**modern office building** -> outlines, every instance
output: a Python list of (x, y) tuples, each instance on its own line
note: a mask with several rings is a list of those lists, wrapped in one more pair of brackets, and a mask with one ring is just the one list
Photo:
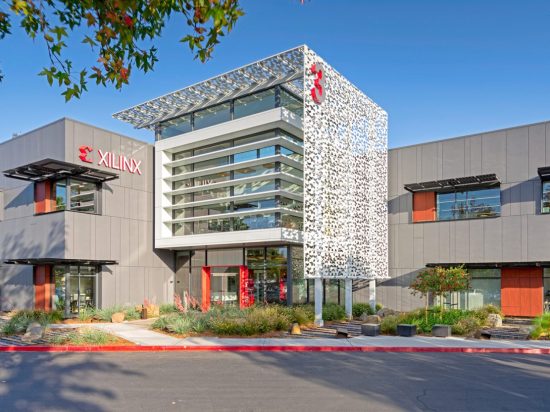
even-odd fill
[(62, 307), (71, 314), (84, 307), (143, 302), (144, 298), (160, 302), (171, 301), (173, 293), (197, 296), (205, 308), (213, 302), (244, 307), (257, 302), (312, 302), (314, 292), (326, 302), (351, 302), (351, 279), (355, 279), (355, 299), (369, 300), (369, 280), (387, 277), (387, 114), (306, 46), (301, 46), (117, 113), (115, 117), (155, 133), (155, 147), (69, 120), (65, 120), (0, 144), (3, 174), (0, 184), (4, 201), (0, 230), (4, 308), (14, 304), (48, 309)]
[(472, 275), (472, 290), (447, 297), (447, 306), (471, 309), (490, 303), (501, 307), (506, 315), (534, 316), (543, 312), (546, 293), (550, 290), (550, 122), (535, 124), (389, 150), (386, 145), (387, 114), (306, 46), (298, 47), (122, 111), (114, 116), (139, 128), (149, 128), (156, 141), (152, 145), (67, 119), (0, 143), (0, 310), (15, 307), (60, 308), (72, 316), (84, 307), (172, 301), (174, 294), (190, 293), (206, 307), (213, 303), (244, 306), (265, 302), (303, 303), (315, 300), (342, 304), (352, 296), (355, 302), (377, 302), (394, 309), (409, 310), (424, 304), (410, 293), (409, 284), (425, 267), (464, 265)]
[(389, 150), (389, 255), (390, 279), (379, 283), (378, 298), (381, 303), (399, 310), (407, 310), (422, 305), (421, 301), (411, 295), (408, 286), (422, 268), (438, 265), (445, 266), (464, 264), (472, 276), (471, 291), (449, 297), (447, 304), (461, 308), (474, 308), (490, 303), (500, 306), (506, 315), (519, 316), (533, 316), (542, 313), (545, 296), (550, 287), (550, 122), (540, 123)]
[(87, 307), (103, 307), (127, 303), (142, 303), (144, 298), (164, 302), (172, 299), (174, 262), (171, 253), (153, 248), (153, 147), (149, 144), (68, 119), (61, 120), (0, 143), (0, 164), (3, 172), (0, 176), (0, 291), (1, 309), (22, 308), (63, 309), (68, 317)]

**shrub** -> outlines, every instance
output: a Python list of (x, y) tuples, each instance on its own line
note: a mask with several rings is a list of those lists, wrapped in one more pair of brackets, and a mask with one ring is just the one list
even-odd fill
[(160, 305), (159, 310), (161, 315), (179, 312), (175, 304), (171, 303), (172, 304), (164, 304)]
[(122, 312), (124, 311), (122, 307), (118, 306), (107, 307), (109, 308), (98, 309), (96, 310), (96, 314), (97, 318), (103, 321), (107, 322), (111, 322), (111, 318), (114, 313)]
[(367, 313), (367, 315), (374, 315), (374, 312), (369, 304), (365, 303), (356, 303), (352, 305), (352, 313), (354, 318), (359, 318), (365, 313)]
[(330, 303), (323, 306), (323, 319), (327, 321), (333, 321), (342, 320), (346, 318), (345, 308), (335, 303)]
[(472, 334), (481, 327), (481, 323), (477, 317), (473, 316), (469, 316), (458, 320), (456, 323), (451, 326), (451, 330), (453, 334), (460, 335), (468, 335)]
[(550, 313), (546, 313), (541, 316), (534, 319), (533, 324), (534, 328), (529, 336), (533, 339), (539, 339), (544, 337), (546, 338), (550, 336)]
[(125, 316), (125, 320), (129, 320), (129, 321), (133, 320), (137, 320), (141, 318), (141, 313), (134, 307), (128, 307), (124, 309)]
[(110, 334), (102, 331), (90, 328), (83, 328), (79, 330), (71, 332), (65, 335), (59, 335), (50, 339), (50, 342), (56, 344), (91, 345), (103, 345), (116, 342), (117, 338)]
[(78, 319), (81, 321), (88, 321), (94, 318), (94, 317), (96, 313), (95, 309), (91, 308), (83, 308), (85, 309), (81, 309), (78, 314)]
[(301, 305), (299, 306), (295, 306), (291, 308), (289, 312), (290, 316), (290, 322), (293, 323), (295, 322), (301, 325), (306, 325), (311, 324), (314, 320), (315, 317), (313, 305)]
[(399, 321), (399, 316), (395, 315), (391, 315), (383, 318), (381, 323), (380, 325), (380, 329), (381, 333), (386, 334), (395, 335), (397, 332), (397, 325), (402, 322)]
[(377, 303), (375, 306), (375, 308), (376, 312), (377, 312), (383, 308), (383, 305)]
[(39, 310), (20, 310), (2, 327), (2, 332), (9, 335), (10, 334), (25, 332), (29, 324), (33, 322), (37, 322), (42, 325), (45, 326), (52, 323), (56, 323), (62, 320), (63, 316), (60, 311), (47, 312)]

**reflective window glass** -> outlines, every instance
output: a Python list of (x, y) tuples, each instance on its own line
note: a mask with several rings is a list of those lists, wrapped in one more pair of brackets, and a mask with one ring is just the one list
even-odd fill
[(280, 206), (287, 209), (298, 211), (303, 211), (303, 202), (288, 198), (284, 197), (280, 197)]
[(195, 185), (195, 186), (199, 186), (211, 184), (230, 180), (230, 172), (223, 172), (219, 173), (213, 174), (197, 177), (194, 179)]
[(188, 222), (184, 223), (174, 223), (172, 227), (173, 227), (173, 235), (176, 236), (190, 235), (193, 234), (193, 223), (191, 222)]
[(303, 186), (298, 184), (285, 181), (281, 181), (281, 189), (285, 190), (292, 193), (303, 193)]
[(67, 207), (67, 180), (60, 180), (53, 183), (56, 203), (56, 210), (65, 210)]
[(209, 233), (218, 232), (226, 232), (230, 230), (231, 226), (231, 219), (210, 219), (212, 220), (207, 220), (194, 222), (194, 233), (197, 234)]
[(547, 181), (542, 183), (542, 213), (550, 213), (550, 181)]
[(224, 122), (231, 120), (230, 113), (230, 103), (225, 103), (219, 105), (195, 112), (194, 115), (194, 130), (195, 130), (215, 125)]
[(239, 212), (251, 210), (271, 208), (275, 208), (277, 206), (275, 198), (267, 198), (269, 199), (254, 200), (238, 203), (237, 201), (234, 206), (234, 211)]
[(198, 148), (193, 151), (193, 155), (196, 156), (221, 150), (226, 149), (232, 146), (231, 142), (222, 142), (224, 143), (220, 143), (213, 145), (206, 146), (199, 148)]
[(283, 214), (281, 216), (281, 226), (285, 228), (299, 230), (303, 230), (303, 218), (291, 215)]
[(300, 117), (303, 117), (303, 101), (297, 98), (285, 90), (286, 89), (281, 88), (281, 106)]
[(235, 196), (253, 193), (257, 193), (271, 190), (275, 190), (275, 180), (269, 180), (267, 181), (262, 181), (247, 183), (242, 185), (238, 185), (234, 186), (234, 194)]
[(281, 172), (293, 175), (294, 176), (301, 178), (303, 178), (303, 171), (295, 168), (291, 166), (281, 163)]
[(244, 162), (246, 161), (253, 160), (257, 158), (257, 151), (256, 149), (248, 151), (234, 154), (234, 163)]
[(258, 214), (258, 215), (238, 217), (234, 218), (235, 224), (235, 230), (247, 230), (260, 229), (271, 228), (276, 227), (276, 223), (275, 214)]
[(235, 170), (234, 173), (234, 179), (238, 179), (247, 177), (256, 176), (269, 173), (275, 173), (275, 163), (267, 163), (269, 164), (257, 165)]
[(261, 158), (270, 156), (274, 156), (276, 154), (276, 150), (275, 146), (271, 146), (267, 147), (261, 148), (259, 150), (259, 157)]
[(282, 154), (294, 160), (301, 162), (303, 161), (303, 156), (285, 147), (281, 147), (280, 149)]
[(493, 188), (489, 189), (483, 189), (459, 192), (447, 193), (437, 193), (437, 216), (438, 220), (455, 220), (473, 218), (479, 218), (500, 216), (501, 201), (500, 198), (500, 188)]
[(250, 115), (275, 108), (275, 89), (271, 89), (262, 92), (236, 99), (234, 102), (234, 117), (235, 119)]
[(229, 156), (225, 156), (223, 157), (217, 158), (204, 161), (195, 163), (194, 166), (194, 171), (202, 170), (221, 166), (229, 164)]
[(161, 127), (160, 136), (161, 139), (172, 137), (180, 134), (190, 132), (191, 130), (191, 115), (189, 114), (184, 116), (161, 123)]
[(218, 188), (216, 189), (212, 189), (200, 191), (194, 193), (194, 201), (199, 201), (212, 199), (216, 198), (220, 198), (229, 197), (230, 195), (230, 189), (228, 188)]
[(180, 180), (172, 182), (172, 189), (175, 190), (181, 189), (188, 188), (193, 186), (193, 179), (182, 179), (184, 180)]

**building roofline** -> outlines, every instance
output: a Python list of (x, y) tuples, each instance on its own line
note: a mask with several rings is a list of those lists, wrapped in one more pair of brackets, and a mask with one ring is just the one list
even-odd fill
[(150, 146), (154, 146), (149, 142), (133, 137), (128, 136), (114, 131), (85, 122), (75, 119), (68, 117), (62, 117), (58, 119), (20, 134), (14, 137), (8, 138), (0, 142), (0, 146), (26, 136), (30, 134), (51, 126), (57, 123), (61, 123), (62, 122), (66, 124), (68, 121), (76, 123), (109, 133), (117, 135), (137, 142), (146, 144)]
[(550, 123), (550, 120), (543, 120), (543, 121), (506, 127), (493, 130), (487, 130), (460, 136), (439, 139), (426, 142), (419, 143), (408, 145), (390, 148), (388, 151), (400, 150), (403, 149), (443, 142), (455, 140), (488, 134), (496, 133), (526, 127), (530, 127), (543, 124)]

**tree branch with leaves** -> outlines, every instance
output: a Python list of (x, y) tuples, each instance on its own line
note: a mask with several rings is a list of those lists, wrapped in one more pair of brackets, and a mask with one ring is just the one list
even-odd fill
[[(223, 36), (230, 32), (239, 18), (244, 14), (238, 0), (4, 0), (0, 3), (0, 40), (12, 33), (15, 20), (30, 38), (44, 41), (48, 52), (49, 63), (39, 74), (47, 79), (50, 85), (56, 83), (64, 89), (62, 93), (67, 101), (73, 98), (79, 98), (87, 88), (88, 81), (92, 80), (99, 85), (112, 85), (118, 90), (128, 83), (133, 70), (145, 72), (151, 71), (158, 60), (154, 41), (160, 37), (169, 18), (180, 18), (188, 33), (179, 40), (187, 44), (196, 58), (203, 62), (211, 58), (215, 47)], [(81, 35), (80, 41), (89, 46), (96, 55), (97, 61), (88, 66), (75, 70), (71, 59), (66, 56), (68, 52), (68, 40)]]

